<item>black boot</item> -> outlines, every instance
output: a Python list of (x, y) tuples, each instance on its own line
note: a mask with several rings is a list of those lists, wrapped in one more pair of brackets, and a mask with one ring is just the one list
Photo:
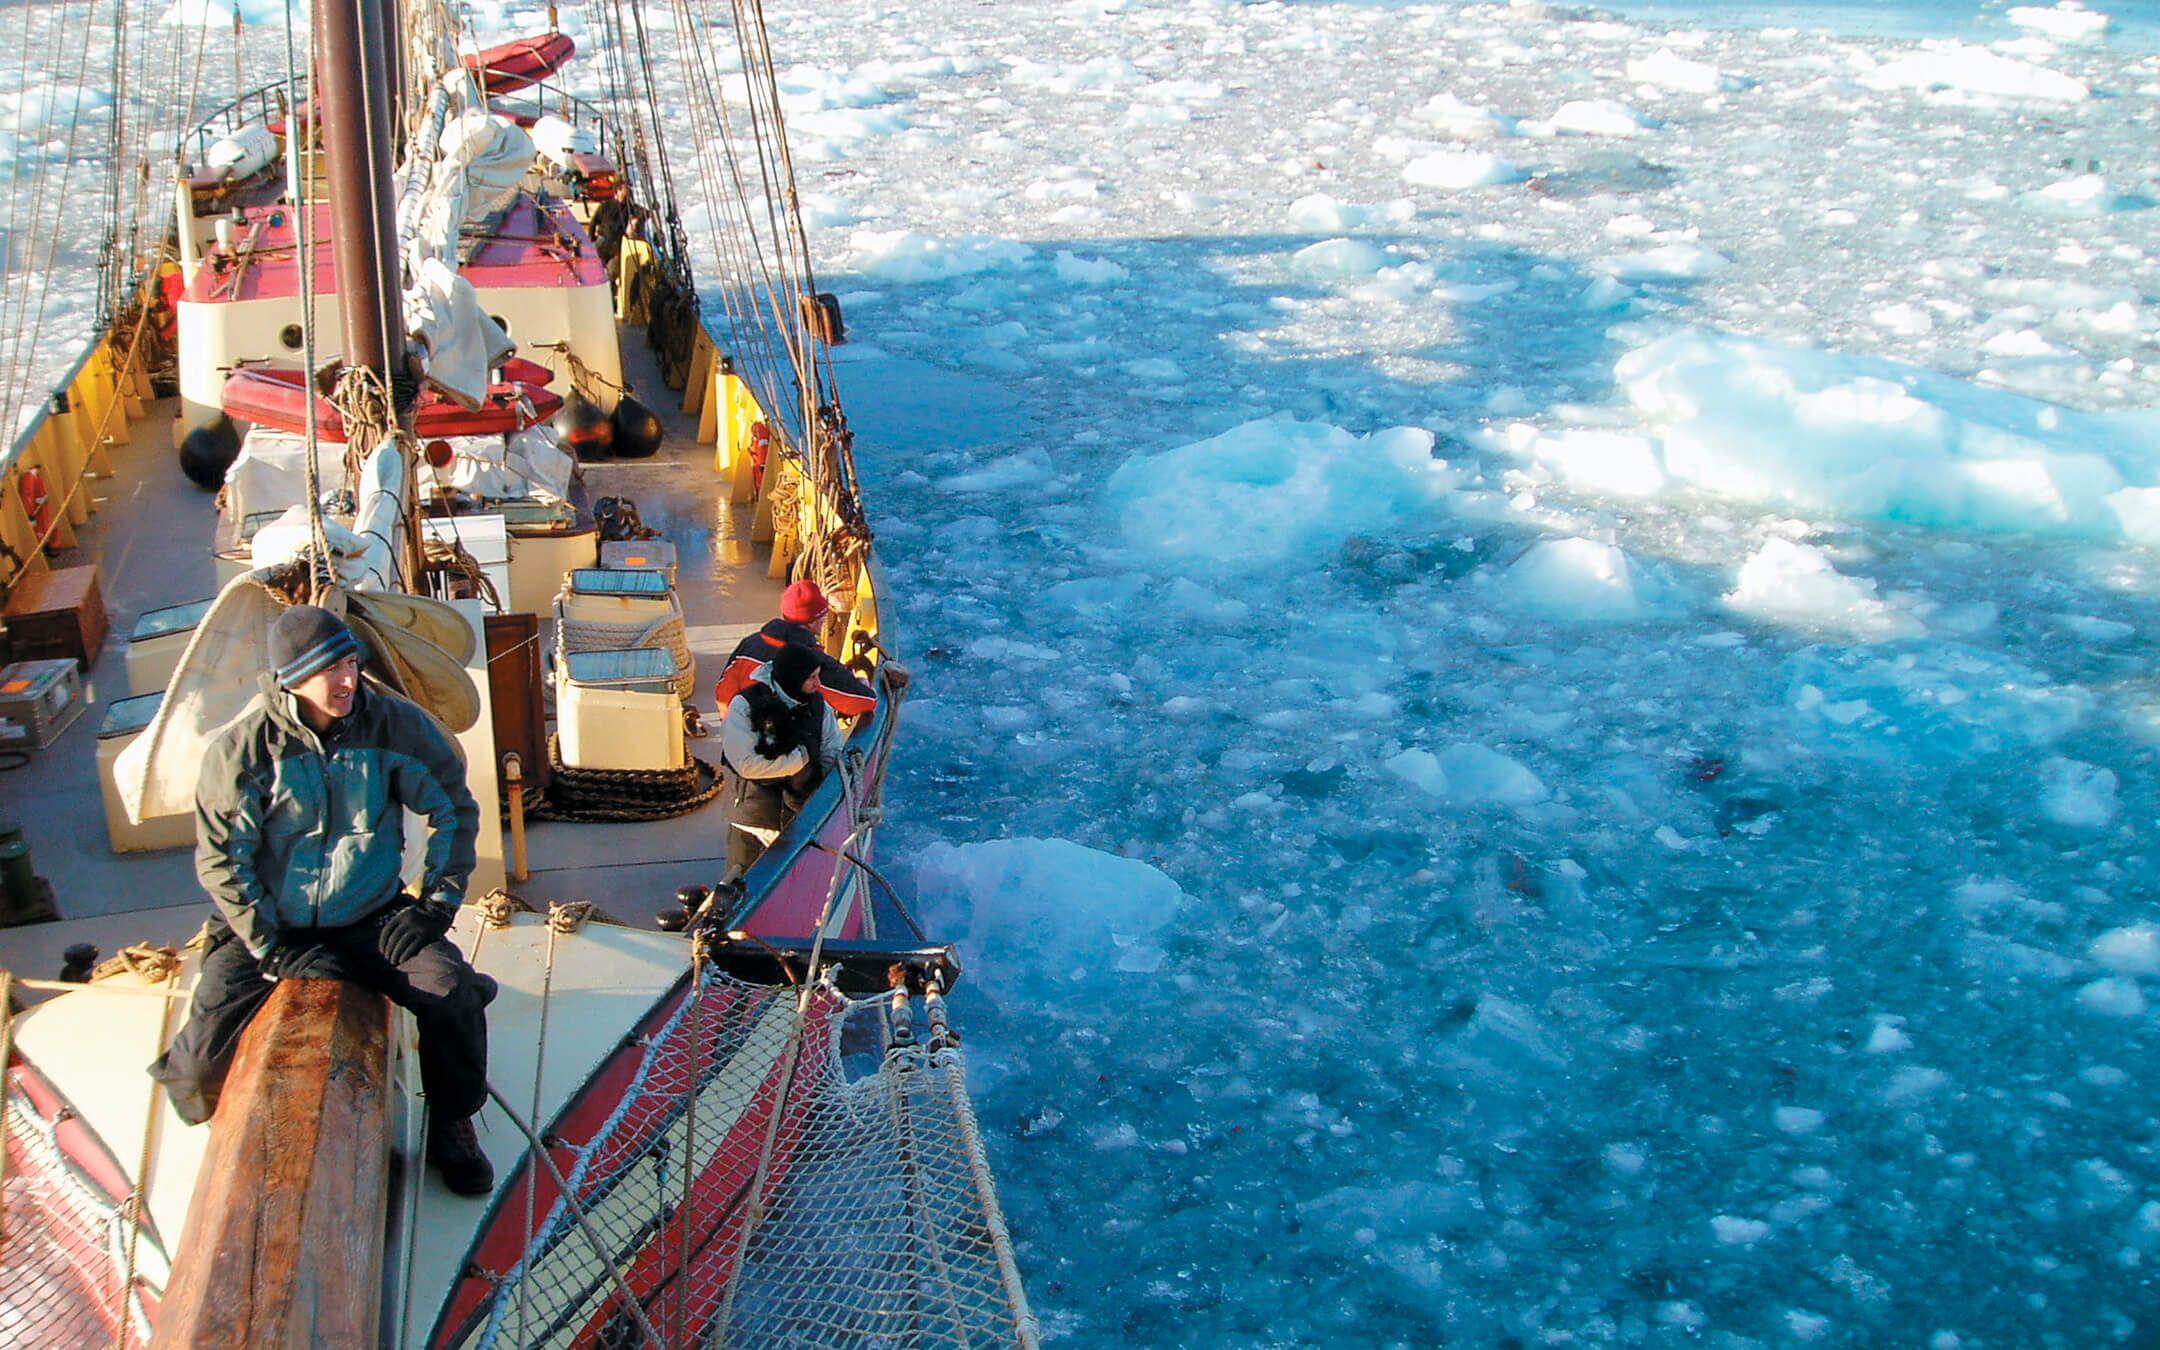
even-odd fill
[(471, 1197), (486, 1196), (493, 1190), (494, 1176), (492, 1166), (478, 1143), (472, 1117), (467, 1116), (445, 1122), (438, 1119), (431, 1122), (428, 1133), (427, 1162), (439, 1169), (444, 1186), (455, 1194)]

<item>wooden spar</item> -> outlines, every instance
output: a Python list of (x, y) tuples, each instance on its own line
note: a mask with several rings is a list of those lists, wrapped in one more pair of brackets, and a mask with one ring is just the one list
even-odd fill
[(347, 983), (321, 980), (283, 981), (244, 1033), (214, 1121), (151, 1345), (162, 1347), (370, 1346), (378, 1343), (389, 1170), (388, 1021), (384, 997)]

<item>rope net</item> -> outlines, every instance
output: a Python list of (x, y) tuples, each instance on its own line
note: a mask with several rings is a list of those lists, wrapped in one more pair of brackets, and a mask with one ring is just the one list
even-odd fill
[(435, 1344), (486, 1347), (692, 1345), (844, 1347), (980, 1346), (1031, 1342), (1034, 1336), (966, 1095), (962, 1053), (942, 1033), (923, 1045), (897, 1035), (882, 1053), (852, 1047), (876, 1040), (892, 1016), (892, 996), (854, 1000), (825, 985), (800, 1001), (799, 989), (753, 986), (707, 969), (595, 1079), (614, 1110), (587, 1127), (574, 1106), (550, 1133), (551, 1154), (570, 1191), (567, 1203), (545, 1168), (520, 1172), (495, 1215), (496, 1231), (484, 1233)]
[(0, 1263), (0, 1345), (29, 1347), (98, 1346), (129, 1347), (147, 1345), (148, 1331), (138, 1299), (122, 1297), (131, 1282), (127, 1270), (127, 1226), (119, 1206), (80, 1174), (60, 1145), (57, 1122), (40, 1113), (27, 1095), (13, 1091), (9, 1101), (5, 1187), (5, 1261)]

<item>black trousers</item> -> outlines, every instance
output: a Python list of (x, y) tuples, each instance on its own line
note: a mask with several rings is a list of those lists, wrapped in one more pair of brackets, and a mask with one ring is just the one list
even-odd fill
[[(486, 1099), (487, 1047), (484, 1010), (496, 992), (495, 980), (472, 969), (454, 943), (440, 939), (400, 966), (392, 964), (380, 951), (380, 922), (396, 911), (394, 906), (349, 927), (295, 931), (293, 939), (312, 941), (333, 951), (350, 982), (381, 993), (416, 1016), (422, 1085), (437, 1121), (453, 1121), (475, 1114)], [(246, 1026), (275, 988), (227, 926), (215, 918), (187, 1022), (149, 1072), (166, 1086), (176, 1112), (191, 1125), (210, 1119)]]

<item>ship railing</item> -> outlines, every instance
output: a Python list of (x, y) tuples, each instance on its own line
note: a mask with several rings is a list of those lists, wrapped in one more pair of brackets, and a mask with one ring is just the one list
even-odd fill
[[(206, 115), (191, 129), (183, 132), (176, 148), (177, 157), (188, 164), (200, 164), (212, 144), (248, 125), (286, 119), (300, 101), (291, 95), (288, 80), (280, 79), (252, 89)], [(615, 162), (621, 172), (629, 170), (624, 139), (600, 106), (573, 94), (554, 82), (544, 80), (493, 101), (503, 106), (529, 106), (536, 112), (556, 115), (580, 128), (594, 130), (599, 137), (602, 153)]]
[(132, 359), (135, 329), (124, 326), (110, 329), (86, 347), (66, 373), (54, 383), (37, 410), (0, 456), (0, 600), (13, 591), (25, 575), (47, 569), (46, 550), (73, 548), (77, 531), (98, 507), (91, 481), (112, 474), (109, 446), (127, 440), (129, 423), (144, 417), (151, 394), (146, 376)]

